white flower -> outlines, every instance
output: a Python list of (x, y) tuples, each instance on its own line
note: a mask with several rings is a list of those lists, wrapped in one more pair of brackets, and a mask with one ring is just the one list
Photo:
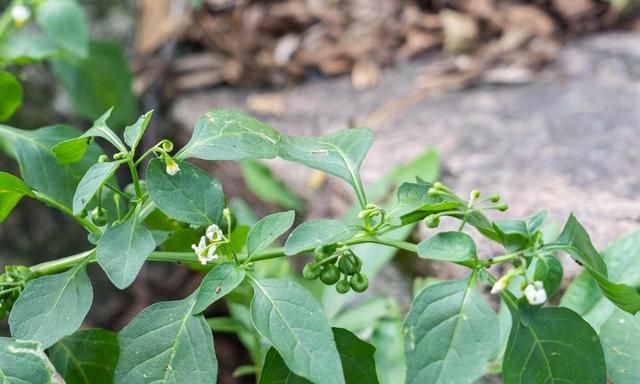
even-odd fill
[(496, 282), (493, 286), (490, 292), (492, 294), (497, 294), (504, 290), (508, 285), (509, 281), (511, 277), (509, 275), (505, 275), (496, 281)]
[(14, 6), (11, 10), (10, 14), (13, 19), (16, 26), (20, 28), (26, 23), (30, 16), (30, 12), (29, 8), (21, 4)]
[(205, 255), (206, 253), (207, 247), (206, 240), (205, 236), (202, 236), (200, 240), (198, 245), (194, 244), (192, 244), (192, 248), (198, 257), (199, 259)]
[(180, 171), (180, 169), (178, 165), (173, 159), (169, 158), (167, 158), (166, 163), (166, 173), (170, 175), (170, 176), (174, 176), (176, 174)]
[(547, 301), (547, 294), (541, 281), (535, 281), (532, 283), (527, 285), (524, 291), (524, 294), (528, 301), (532, 305), (540, 305)]
[(223, 232), (220, 229), (216, 224), (212, 224), (207, 228), (206, 233), (206, 237), (212, 242), (216, 242), (222, 240), (223, 236)]
[(212, 244), (208, 247), (207, 255), (204, 257), (199, 257), (199, 259), (202, 265), (205, 265), (210, 261), (214, 260), (218, 258), (218, 254), (215, 254), (217, 248), (216, 245)]
[(207, 245), (205, 236), (202, 236), (198, 244), (192, 244), (192, 248), (196, 254), (198, 259), (202, 265), (206, 265), (210, 261), (214, 260), (218, 258), (218, 254), (215, 254), (217, 248), (215, 244), (211, 244)]

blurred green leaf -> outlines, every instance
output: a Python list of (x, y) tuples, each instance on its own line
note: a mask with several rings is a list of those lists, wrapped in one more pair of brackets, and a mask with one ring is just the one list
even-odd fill
[(307, 250), (312, 250), (319, 246), (333, 244), (337, 242), (347, 240), (357, 233), (358, 229), (350, 226), (339, 220), (323, 219), (314, 220), (308, 221), (295, 228), (285, 243), (285, 253), (288, 255), (294, 255)]
[(265, 217), (256, 223), (251, 229), (248, 235), (247, 246), (248, 258), (270, 246), (274, 241), (288, 230), (290, 229), (293, 224), (295, 216), (295, 211), (287, 211), (272, 214)]
[(36, 19), (38, 23), (56, 45), (77, 56), (83, 58), (87, 56), (88, 50), (89, 35), (86, 17), (83, 10), (75, 1), (69, 0), (56, 0), (52, 1), (46, 1), (37, 7), (36, 12)]
[(246, 160), (241, 163), (244, 179), (247, 186), (252, 192), (262, 200), (266, 202), (276, 204), (284, 208), (300, 211), (305, 208), (305, 201), (300, 197), (290, 190), (288, 186), (274, 174), (268, 166), (256, 161)]
[(640, 348), (638, 348), (638, 341), (640, 338), (640, 317), (631, 315), (619, 309), (615, 309), (611, 315), (602, 326), (601, 331), (601, 340), (609, 373), (616, 384), (636, 384), (640, 382)]
[(17, 109), (21, 106), (23, 98), (23, 90), (21, 85), (17, 79), (11, 73), (4, 71), (0, 71), (0, 95), (3, 95), (0, 98), (0, 122), (9, 119)]
[(0, 222), (3, 221), (22, 198), (24, 196), (34, 197), (33, 193), (23, 181), (17, 177), (9, 173), (4, 172), (0, 172)]

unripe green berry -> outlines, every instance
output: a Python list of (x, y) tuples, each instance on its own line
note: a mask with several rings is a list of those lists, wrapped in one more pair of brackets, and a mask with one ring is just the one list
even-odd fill
[(358, 272), (353, 275), (350, 280), (350, 285), (352, 289), (356, 292), (363, 292), (367, 289), (369, 284), (368, 282), (368, 278), (363, 274)]
[(341, 272), (347, 275), (351, 275), (358, 272), (358, 268), (356, 259), (355, 255), (351, 254), (347, 254), (342, 256), (338, 262), (338, 266)]
[(500, 195), (498, 194), (492, 194), (489, 198), (491, 202), (496, 203), (500, 200)]
[(341, 274), (337, 267), (333, 263), (325, 266), (320, 275), (320, 279), (324, 284), (328, 285), (332, 285), (336, 283), (340, 280)]
[(337, 292), (343, 294), (347, 293), (350, 289), (350, 284), (348, 280), (345, 279), (338, 281), (335, 287)]
[(100, 155), (98, 159), (98, 162), (103, 163), (103, 162), (107, 162), (109, 161), (109, 157), (108, 156), (103, 154), (104, 155)]
[(506, 204), (501, 204), (496, 208), (500, 211), (503, 212), (507, 210), (508, 210), (508, 205)]
[(435, 188), (437, 190), (443, 190), (445, 189), (444, 185), (440, 182), (436, 182), (433, 184), (433, 188)]
[(320, 276), (322, 269), (320, 265), (313, 263), (308, 263), (310, 264), (306, 264), (304, 268), (302, 273), (304, 278), (308, 280), (313, 280)]
[(475, 189), (470, 192), (470, 196), (472, 199), (476, 199), (480, 197), (481, 194), (479, 190)]
[(167, 152), (171, 152), (173, 150), (174, 146), (172, 142), (168, 140), (163, 140), (162, 145), (163, 150)]
[(438, 227), (440, 223), (440, 217), (434, 214), (431, 214), (425, 218), (425, 222), (426, 226), (430, 228), (434, 228)]
[(92, 212), (91, 217), (92, 222), (96, 225), (98, 226), (102, 226), (106, 225), (108, 221), (107, 218), (107, 211), (103, 208), (97, 209), (99, 208), (95, 208)]

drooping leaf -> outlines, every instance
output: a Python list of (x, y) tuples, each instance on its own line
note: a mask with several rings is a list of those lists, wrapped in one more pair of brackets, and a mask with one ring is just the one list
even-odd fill
[(4, 337), (0, 337), (0, 381), (4, 384), (29, 384), (33, 383), (50, 384), (64, 384), (64, 381), (57, 372), (49, 360), (41, 344), (35, 341), (25, 340), (18, 340)]
[(616, 308), (613, 313), (602, 326), (600, 335), (606, 361), (607, 368), (609, 373), (616, 384), (637, 384), (640, 380), (640, 350), (637, 342), (640, 337), (640, 318), (629, 314)]
[(244, 280), (246, 273), (243, 269), (239, 268), (235, 263), (223, 263), (218, 265), (209, 272), (202, 281), (196, 295), (196, 301), (194, 305), (193, 312), (195, 314), (201, 313), (210, 305), (227, 294), (238, 286)]
[(403, 339), (402, 323), (399, 314), (392, 314), (391, 316), (379, 319), (374, 328), (371, 342), (376, 349), (374, 356), (378, 379), (381, 384), (405, 383), (406, 367)]
[(455, 231), (449, 232), (441, 232), (419, 243), (417, 247), (418, 255), (423, 258), (438, 260), (444, 260), (454, 262), (472, 262), (476, 257), (476, 248), (473, 239), (468, 235), (464, 233)]
[(153, 110), (152, 110), (139, 117), (137, 121), (132, 125), (126, 127), (124, 133), (124, 139), (126, 144), (134, 151), (137, 147), (151, 119), (153, 114)]
[(407, 383), (444, 383), (448, 384), (473, 382), (485, 373), (487, 363), (497, 349), (498, 331), (496, 314), (480, 295), (476, 287), (475, 279), (473, 275), (468, 278), (440, 283), (428, 286), (416, 297), (405, 320), (405, 351), (407, 366)]
[(348, 129), (317, 137), (300, 137), (284, 136), (279, 146), (280, 150), (280, 155), (283, 159), (307, 166), (341, 178), (351, 184), (358, 193), (362, 191), (362, 187), (359, 174), (361, 164), (372, 143), (373, 133), (370, 129), (360, 128), (356, 129)]
[(293, 224), (295, 217), (295, 211), (286, 211), (268, 215), (256, 223), (251, 229), (248, 235), (247, 243), (248, 257), (254, 256), (252, 255), (263, 250), (270, 246), (275, 240), (288, 230), (290, 229)]
[(269, 203), (273, 203), (287, 209), (293, 209), (300, 211), (304, 209), (305, 205), (304, 199), (297, 195), (281, 180), (274, 174), (269, 167), (256, 161), (250, 160), (246, 160), (241, 163), (244, 180), (248, 188), (262, 200)]
[(547, 383), (606, 384), (606, 370), (602, 347), (595, 331), (577, 313), (565, 308), (541, 308), (530, 313), (524, 321), (512, 307), (512, 316), (513, 320), (511, 332), (503, 362), (504, 384)]
[[(576, 277), (562, 296), (561, 305), (571, 309), (583, 317), (594, 329), (599, 330), (601, 326), (614, 311), (615, 307), (602, 293), (595, 282), (586, 271)], [(640, 230), (621, 238), (605, 249), (602, 254), (608, 269), (610, 278), (633, 287), (640, 287), (640, 263), (637, 262), (640, 257)]]
[(164, 161), (160, 159), (153, 159), (148, 165), (146, 182), (150, 197), (159, 209), (168, 216), (179, 221), (201, 226), (219, 223), (224, 209), (224, 198), (222, 188), (218, 180), (210, 176), (204, 171), (197, 167), (186, 162), (176, 161), (180, 168), (179, 172), (173, 176), (166, 173)]
[(156, 303), (143, 310), (119, 333), (120, 357), (115, 373), (114, 384), (127, 384), (132, 383), (149, 384), (153, 383), (162, 384), (190, 383), (195, 384), (215, 384), (217, 379), (217, 363), (212, 334), (203, 316), (193, 316), (192, 311), (196, 296), (192, 295), (185, 299), (178, 301)]
[(91, 306), (93, 299), (93, 290), (84, 265), (78, 265), (72, 269), (59, 274), (44, 276), (30, 281), (15, 303), (9, 317), (9, 323), (12, 337), (28, 340), (35, 340), (41, 343), (44, 348), (48, 348), (62, 338), (75, 332), (80, 326)]
[(619, 284), (611, 282), (608, 278), (608, 274), (607, 267), (603, 259), (592, 244), (589, 235), (572, 214), (567, 221), (561, 234), (556, 241), (556, 243), (570, 246), (565, 250), (575, 259), (581, 263), (608, 299), (624, 311), (634, 314), (640, 311), (640, 296), (633, 287), (625, 284)]
[(288, 255), (294, 255), (308, 250), (312, 250), (319, 246), (331, 244), (349, 239), (358, 232), (357, 228), (350, 226), (339, 220), (321, 219), (308, 221), (295, 228), (285, 243), (285, 253)]
[(111, 121), (114, 127), (122, 127), (134, 120), (139, 116), (136, 98), (132, 90), (132, 78), (123, 49), (120, 44), (110, 42), (93, 40), (89, 44), (89, 53), (86, 58), (72, 61), (59, 59), (51, 62), (54, 73), (60, 81), (78, 113), (89, 119), (95, 119), (103, 114), (105, 110), (114, 107), (114, 111)]
[(278, 154), (278, 144), (280, 140), (280, 134), (268, 125), (239, 112), (230, 110), (211, 110), (196, 122), (193, 134), (189, 142), (177, 153), (176, 158), (183, 159), (193, 157), (208, 160), (232, 160), (255, 159), (261, 158), (266, 159), (275, 158)]
[(70, 208), (78, 183), (86, 172), (96, 161), (101, 151), (95, 146), (91, 146), (79, 162), (72, 164), (60, 165), (50, 151), (50, 147), (62, 141), (78, 136), (78, 131), (70, 127), (61, 125), (42, 128), (30, 131), (22, 130), (0, 125), (0, 138), (4, 138), (10, 145), (18, 161), (23, 179), (29, 187)]
[(116, 334), (102, 329), (86, 329), (77, 332), (60, 340), (49, 349), (50, 360), (67, 384), (112, 384), (119, 353), (119, 346)]
[(115, 226), (108, 228), (100, 239), (97, 245), (96, 252), (98, 262), (113, 284), (120, 289), (125, 289), (134, 281), (146, 259), (154, 250), (156, 246), (152, 233), (143, 224), (139, 223), (135, 214), (131, 218)]
[(311, 293), (292, 281), (273, 279), (256, 279), (252, 277), (251, 281), (254, 289), (254, 296), (251, 306), (251, 318), (255, 327), (278, 351), (283, 358), (287, 366), (292, 372), (317, 384), (323, 384), (344, 383), (343, 372), (338, 352), (328, 322), (320, 305)]
[(23, 181), (17, 177), (9, 173), (4, 172), (0, 172), (0, 222), (2, 222), (9, 214), (22, 198), (24, 196), (34, 197), (33, 193)]
[(89, 36), (86, 18), (82, 8), (75, 1), (69, 0), (58, 0), (56, 1), (46, 1), (37, 7), (36, 19), (39, 24), (55, 44), (65, 50), (70, 52), (79, 57), (86, 57), (88, 53), (88, 48)]
[(116, 161), (112, 162), (100, 162), (93, 165), (87, 172), (80, 181), (73, 198), (73, 211), (74, 215), (79, 215), (87, 206), (95, 195), (107, 182), (114, 174), (115, 172), (122, 163), (121, 161)]
[[(333, 333), (340, 357), (345, 376), (345, 383), (357, 383), (378, 384), (378, 379), (376, 373), (375, 361), (373, 357), (375, 350), (371, 345), (361, 340), (352, 333), (347, 330), (340, 328), (332, 328)], [(310, 383), (308, 380), (296, 375), (289, 370), (282, 358), (274, 348), (271, 348), (267, 354), (260, 379), (260, 384), (264, 384), (287, 383), (291, 384), (298, 383)]]
[(9, 119), (22, 103), (23, 97), (23, 89), (19, 82), (11, 73), (4, 71), (0, 71), (0, 95), (3, 95), (0, 99), (0, 122)]

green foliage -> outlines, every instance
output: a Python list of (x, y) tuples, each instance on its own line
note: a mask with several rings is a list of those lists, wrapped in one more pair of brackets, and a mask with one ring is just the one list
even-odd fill
[(196, 295), (196, 301), (193, 310), (194, 315), (200, 313), (213, 303), (226, 295), (238, 286), (246, 278), (246, 272), (242, 269), (238, 268), (234, 263), (223, 263), (218, 265), (210, 271), (207, 274), (201, 283)]
[(23, 91), (22, 87), (16, 78), (8, 72), (4, 71), (0, 71), (0, 93), (2, 97), (0, 100), (0, 122), (9, 119), (22, 103), (23, 97)]
[(114, 174), (121, 164), (120, 160), (112, 162), (95, 163), (87, 172), (80, 181), (74, 194), (72, 207), (74, 215), (79, 215), (87, 206), (95, 195), (107, 182)]
[(262, 251), (272, 244), (275, 240), (292, 227), (295, 216), (295, 211), (288, 211), (286, 212), (276, 213), (265, 217), (259, 221), (253, 226), (248, 234), (247, 243), (247, 249), (248, 257), (250, 257), (256, 253)]
[(419, 256), (424, 258), (457, 262), (471, 261), (476, 258), (476, 249), (475, 244), (469, 235), (459, 232), (441, 232), (419, 243), (417, 249)]
[(18, 340), (4, 337), (0, 337), (0, 377), (3, 383), (15, 384), (30, 383), (57, 384), (63, 384), (64, 382), (56, 371), (47, 357), (43, 348), (38, 342), (26, 340)]
[(35, 197), (33, 193), (24, 182), (14, 175), (4, 172), (0, 172), (0, 222), (2, 222), (9, 214), (12, 210), (24, 196)]
[(60, 340), (49, 349), (50, 361), (67, 384), (83, 384), (87, 383), (98, 384), (111, 384), (119, 355), (119, 346), (116, 334), (100, 329), (89, 329), (79, 331)]
[(274, 175), (269, 167), (256, 161), (246, 160), (241, 163), (244, 180), (248, 188), (255, 194), (264, 201), (269, 203), (273, 203), (287, 209), (293, 209), (301, 212), (305, 207), (305, 201), (290, 190), (288, 186)]
[(84, 13), (80, 7), (75, 1), (69, 0), (58, 0), (54, 1), (46, 1), (37, 8), (36, 18), (38, 23), (47, 34), (53, 43), (62, 49), (82, 58), (87, 56), (88, 52), (88, 42), (89, 38), (87, 22)]
[(319, 219), (306, 222), (296, 228), (288, 238), (285, 244), (285, 253), (289, 255), (297, 254), (306, 251), (312, 250), (320, 246), (333, 244), (351, 238), (358, 230), (338, 220)]
[(601, 329), (601, 339), (605, 354), (608, 371), (616, 384), (633, 384), (640, 382), (640, 351), (638, 347), (637, 341), (640, 337), (640, 320), (637, 316), (633, 316), (620, 310), (616, 309), (603, 325)]

